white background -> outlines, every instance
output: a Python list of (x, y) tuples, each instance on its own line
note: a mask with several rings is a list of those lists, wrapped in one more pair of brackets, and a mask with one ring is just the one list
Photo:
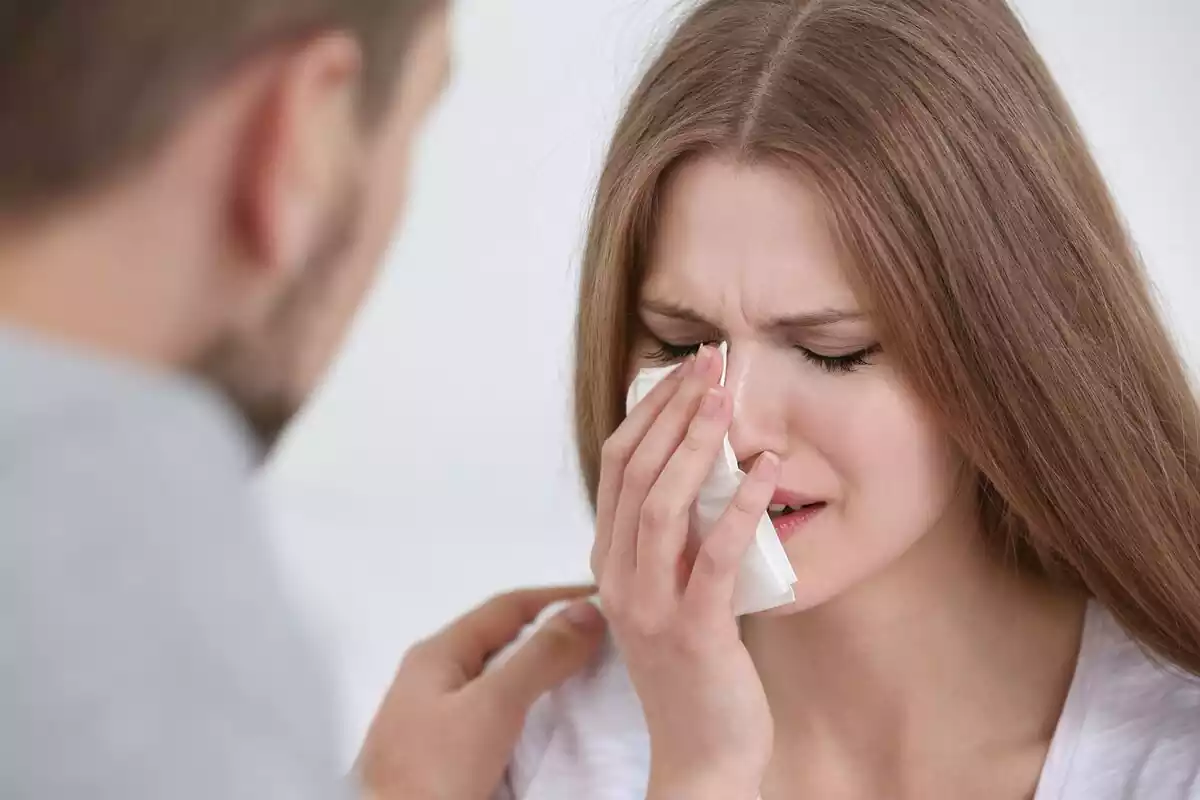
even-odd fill
[[(570, 341), (576, 274), (587, 209), (607, 140), (626, 93), (679, 12), (679, 0), (464, 0), (457, 4), (455, 80), (418, 153), (410, 213), (386, 270), (331, 379), (289, 438), (264, 481), (285, 570), (337, 677), (345, 723), (341, 741), (351, 756), (405, 647), (488, 594), (515, 585), (584, 580), (591, 533), (569, 436)], [(1200, 4), (1193, 0), (1018, 0), (1018, 8), (1085, 127), (1154, 277), (1179, 339), (1193, 365), (1200, 353), (1200, 160), (1195, 149), (1200, 137)]]

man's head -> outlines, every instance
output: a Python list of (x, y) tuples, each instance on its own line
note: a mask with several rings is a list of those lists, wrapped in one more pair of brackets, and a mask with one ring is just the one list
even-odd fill
[(153, 0), (8, 0), (0, 13), (0, 319), (101, 350), (198, 373), (214, 381), (244, 412), (266, 443), (273, 439), (320, 379), (375, 273), (402, 207), (409, 156), (419, 124), (439, 94), (447, 74), (448, 50), (445, 0), (211, 0), (169, 5)]

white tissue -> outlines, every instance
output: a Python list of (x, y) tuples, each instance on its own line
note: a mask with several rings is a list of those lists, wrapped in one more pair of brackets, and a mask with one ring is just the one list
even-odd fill
[[(734, 597), (734, 610), (737, 615), (750, 614), (789, 604), (795, 600), (793, 587), (797, 579), (769, 517), (764, 513), (758, 522), (755, 537), (740, 566)], [(699, 490), (693, 513), (694, 531), (703, 539), (726, 510), (746, 474), (739, 469), (730, 441), (726, 435), (722, 451)], [(658, 384), (678, 367), (678, 365), (643, 369), (637, 374), (628, 391), (626, 404), (628, 412)], [(728, 343), (722, 343), (720, 348), (723, 364), (727, 363)], [(726, 371), (724, 365), (720, 384), (725, 385)]]

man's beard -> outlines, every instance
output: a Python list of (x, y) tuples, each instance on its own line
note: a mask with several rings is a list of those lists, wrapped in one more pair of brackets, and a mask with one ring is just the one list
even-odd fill
[(305, 345), (319, 320), (337, 275), (340, 258), (352, 245), (360, 216), (361, 196), (360, 192), (348, 192), (347, 202), (340, 203), (324, 226), (316, 248), (292, 284), (282, 294), (259, 327), (253, 331), (234, 330), (221, 335), (199, 354), (190, 371), (224, 395), (241, 414), (261, 448), (261, 457), (266, 457), (305, 402), (314, 387), (298, 385)]

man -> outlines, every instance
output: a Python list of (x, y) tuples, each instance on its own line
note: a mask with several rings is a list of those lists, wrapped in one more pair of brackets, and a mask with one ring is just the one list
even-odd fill
[[(0, 530), (6, 642), (0, 653), (0, 680), (9, 696), (0, 717), (0, 796), (7, 798), (328, 798), (346, 789), (336, 767), (328, 688), (286, 607), (250, 499), (249, 474), (322, 376), (373, 276), (401, 211), (408, 160), (419, 125), (439, 95), (448, 70), (447, 8), (436, 0), (6, 0), (0, 8)], [(491, 602), (410, 653), (380, 711), (355, 772), (374, 798), (483, 798), (496, 788), (527, 708), (538, 695), (586, 663), (603, 634), (597, 613), (580, 600), (494, 670), (484, 664), (549, 602), (582, 593), (571, 589), (520, 593)]]

